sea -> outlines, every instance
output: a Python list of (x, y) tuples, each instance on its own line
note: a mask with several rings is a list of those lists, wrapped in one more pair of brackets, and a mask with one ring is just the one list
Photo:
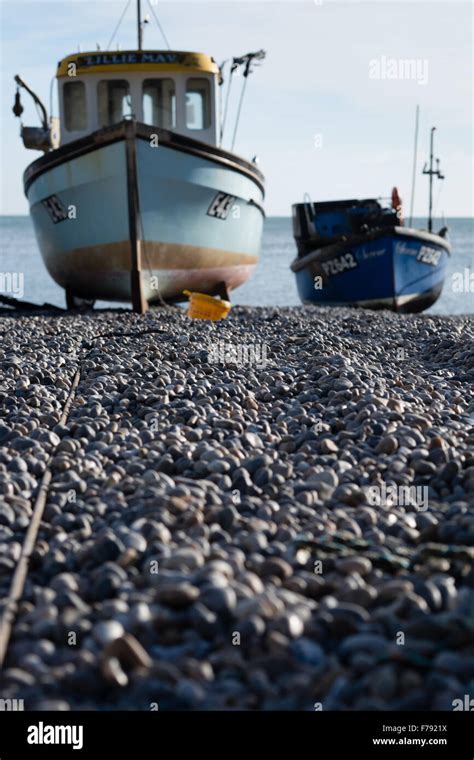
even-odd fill
[[(292, 231), (292, 222), (290, 217), (270, 217), (265, 220), (261, 257), (253, 277), (244, 285), (232, 293), (232, 303), (253, 306), (294, 306), (300, 304), (294, 276), (289, 267), (296, 254)], [(23, 273), (23, 298), (34, 303), (42, 304), (46, 302), (58, 306), (65, 306), (64, 292), (50, 277), (43, 263), (35, 238), (30, 216), (2, 216), (0, 220), (0, 273)], [(452, 253), (442, 295), (426, 313), (449, 315), (474, 313), (474, 278), (474, 218), (454, 218), (447, 221)], [(426, 228), (426, 219), (414, 219), (413, 227)], [(104, 302), (97, 302), (96, 307), (103, 308), (111, 305)], [(440, 221), (434, 224), (435, 231), (443, 225)], [(0, 285), (4, 287), (5, 277)]]

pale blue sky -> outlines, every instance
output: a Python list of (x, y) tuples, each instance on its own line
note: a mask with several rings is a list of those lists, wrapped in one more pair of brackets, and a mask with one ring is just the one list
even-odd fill
[[(446, 177), (436, 210), (450, 216), (473, 216), (473, 156), (472, 151), (473, 65), (472, 4), (447, 0), (426, 3), (382, 0), (375, 2), (339, 2), (335, 0), (246, 1), (187, 2), (160, 0), (154, 5), (173, 49), (202, 51), (214, 56), (218, 62), (263, 47), (267, 52), (266, 62), (250, 77), (236, 152), (249, 157), (257, 154), (268, 184), (266, 207), (268, 215), (289, 215), (291, 203), (301, 200), (305, 190), (316, 200), (387, 195), (396, 183), (407, 207), (409, 202), (415, 104), (420, 103), (419, 173), (428, 152), (429, 127), (437, 125), (436, 150)], [(27, 165), (41, 154), (24, 149), (19, 138), (19, 124), (11, 112), (15, 88), (12, 75), (19, 73), (49, 106), (50, 83), (59, 59), (78, 50), (94, 50), (99, 42), (105, 48), (127, 0), (34, 0), (0, 0), (2, 45), (1, 140), (1, 182), (0, 214), (28, 213), (20, 176)], [(418, 79), (374, 79), (369, 77), (370, 61), (382, 61), (416, 59), (419, 67)], [(135, 47), (134, 0), (116, 38), (123, 49)], [(415, 215), (427, 214), (427, 180), (418, 173)], [(163, 43), (153, 18), (145, 33), (145, 47), (162, 49)], [(39, 124), (34, 109), (24, 93), (24, 124)], [(238, 94), (241, 80), (233, 82), (234, 95)], [(143, 0), (144, 12), (149, 12), (147, 1)]]

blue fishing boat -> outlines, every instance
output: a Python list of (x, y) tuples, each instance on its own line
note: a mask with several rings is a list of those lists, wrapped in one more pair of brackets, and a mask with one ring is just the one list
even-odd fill
[[(20, 87), (29, 92), (42, 112), (42, 127), (21, 127), (25, 147), (45, 152), (24, 172), (24, 185), (39, 247), (49, 273), (65, 290), (69, 308), (99, 300), (132, 301), (135, 311), (144, 312), (148, 303), (180, 300), (184, 289), (225, 296), (248, 279), (258, 260), (264, 216), (264, 178), (255, 163), (223, 148), (223, 119), (219, 109), (223, 73), (212, 57), (198, 53), (143, 49), (143, 27), (140, 4), (137, 0), (138, 49), (117, 52), (99, 51), (70, 55), (59, 62), (57, 71), (59, 119), (49, 119), (39, 97), (18, 77), (14, 114), (21, 116)], [(264, 57), (263, 51), (233, 59), (231, 72), (242, 68), (245, 85), (254, 63)]]
[(293, 229), (299, 255), (290, 266), (296, 277), (298, 292), (303, 303), (338, 306), (353, 306), (374, 309), (389, 309), (400, 312), (418, 312), (428, 308), (437, 300), (442, 290), (451, 249), (447, 237), (447, 228), (443, 227), (436, 235), (432, 230), (432, 176), (443, 178), (438, 168), (433, 170), (433, 133), (432, 129), (430, 169), (423, 172), (430, 175), (430, 205), (427, 231), (404, 226), (400, 199), (396, 188), (392, 190), (391, 204), (385, 206), (376, 199), (312, 203), (308, 197), (304, 202), (293, 206)]

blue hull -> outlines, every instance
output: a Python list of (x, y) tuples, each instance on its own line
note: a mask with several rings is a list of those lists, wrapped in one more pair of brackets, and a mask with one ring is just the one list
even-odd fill
[(401, 227), (396, 227), (388, 231), (381, 231), (353, 240), (326, 246), (295, 260), (292, 265), (296, 278), (298, 291), (302, 302), (323, 305), (347, 305), (378, 309), (383, 308), (406, 312), (416, 312), (427, 308), (438, 299), (443, 286), (450, 250), (449, 243), (441, 236)]

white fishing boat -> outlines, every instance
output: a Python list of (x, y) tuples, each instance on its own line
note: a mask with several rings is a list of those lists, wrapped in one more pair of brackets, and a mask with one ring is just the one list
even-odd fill
[[(24, 172), (24, 185), (39, 247), (49, 273), (65, 291), (69, 308), (98, 300), (132, 301), (135, 310), (143, 312), (149, 303), (181, 299), (183, 290), (225, 295), (249, 279), (259, 255), (263, 222), (264, 178), (255, 163), (222, 148), (221, 71), (212, 57), (199, 53), (143, 49), (140, 0), (137, 0), (138, 49), (70, 54), (57, 64), (59, 118), (49, 118), (39, 97), (18, 77), (14, 114), (21, 117), (20, 87), (26, 89), (42, 110), (42, 127), (22, 127), (21, 133), (25, 147), (45, 152)], [(233, 59), (231, 72), (242, 69), (244, 88), (254, 62), (264, 57), (263, 51)]]

